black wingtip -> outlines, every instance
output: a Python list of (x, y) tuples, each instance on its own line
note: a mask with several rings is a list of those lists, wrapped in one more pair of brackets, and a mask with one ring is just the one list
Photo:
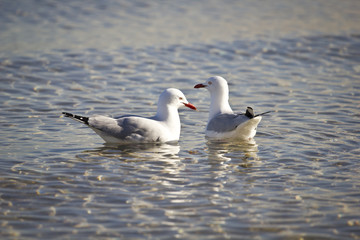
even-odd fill
[(254, 108), (248, 107), (247, 108), (245, 115), (246, 116), (251, 119), (253, 118), (267, 114), (271, 112), (272, 112), (274, 111), (269, 111), (265, 112), (255, 115), (253, 109)]
[(74, 115), (70, 113), (66, 112), (62, 112), (63, 115), (65, 115), (65, 117), (73, 117)]
[(275, 111), (266, 111), (268, 112), (264, 112), (256, 115), (254, 117), (265, 115), (269, 113), (273, 112)]
[(62, 114), (66, 117), (68, 117), (74, 119), (83, 123), (87, 125), (89, 125), (89, 118), (87, 117), (76, 115), (75, 115), (71, 113), (66, 112), (62, 112)]
[(247, 107), (247, 109), (245, 115), (246, 116), (251, 119), (252, 118), (254, 118), (255, 117), (253, 109), (251, 107)]

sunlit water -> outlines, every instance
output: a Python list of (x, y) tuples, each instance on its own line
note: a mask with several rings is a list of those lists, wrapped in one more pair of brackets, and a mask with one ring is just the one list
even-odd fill
[[(66, 46), (70, 40), (56, 36), (59, 48), (53, 43), (45, 44), (43, 48), (25, 39), (21, 48), (7, 51), (3, 44), (0, 60), (1, 108), (0, 214), (1, 236), (5, 238), (66, 238), (179, 239), (360, 239), (360, 32), (347, 33), (325, 30), (326, 34), (314, 33), (311, 24), (296, 35), (288, 34), (296, 30), (293, 24), (276, 37), (257, 36), (257, 27), (250, 40), (233, 35), (221, 41), (214, 36), (208, 41), (199, 36), (192, 41), (187, 37), (182, 43), (171, 37), (168, 43), (151, 38), (149, 44), (142, 44), (138, 39), (132, 44), (128, 36), (123, 42), (126, 46), (97, 47), (70, 35), (76, 46)], [(151, 117), (155, 112), (159, 94), (167, 87), (178, 87), (199, 110), (179, 109), (182, 125), (181, 137), (178, 144), (113, 146), (105, 145), (101, 138), (84, 125), (60, 116), (63, 110), (83, 115), (100, 114), (116, 116), (129, 113)], [(192, 87), (213, 75), (223, 75), (230, 83), (230, 103), (236, 111), (242, 111), (251, 106), (258, 112), (273, 110), (271, 114), (264, 116), (254, 142), (207, 142), (204, 136), (209, 100), (208, 91)], [(118, 12), (110, 22), (122, 15), (138, 21), (130, 24), (146, 26), (147, 11), (122, 12), (121, 4), (114, 3), (103, 10), (109, 13)], [(39, 15), (56, 25), (63, 16), (66, 5), (53, 8), (56, 3), (50, 1), (44, 8), (59, 14)], [(334, 16), (341, 21), (342, 11), (353, 15), (359, 5), (346, 0)], [(194, 9), (174, 4), (166, 7), (174, 14), (198, 12), (201, 6), (194, 4)], [(1, 17), (7, 20), (7, 31), (0, 34), (8, 37), (14, 33), (18, 19), (10, 14)], [(210, 16), (217, 16), (218, 12), (209, 10), (217, 6), (220, 12), (232, 9), (230, 5), (218, 6), (212, 2), (208, 7)], [(323, 6), (324, 16), (319, 15), (319, 23), (326, 20), (332, 4)], [(243, 2), (245, 8), (256, 13), (258, 4)], [(101, 7), (91, 3), (87, 8), (90, 15)], [(35, 16), (23, 9), (17, 11), (17, 16)], [(171, 36), (187, 33), (186, 29), (177, 29)], [(151, 5), (136, 3), (137, 8), (151, 9)], [(276, 0), (277, 7), (294, 5)], [(211, 31), (205, 30), (205, 37), (212, 36)], [(35, 29), (38, 23), (26, 23)], [(235, 8), (228, 20), (235, 16)], [(10, 5), (8, 11), (16, 8)], [(8, 39), (7, 46), (13, 46)]]

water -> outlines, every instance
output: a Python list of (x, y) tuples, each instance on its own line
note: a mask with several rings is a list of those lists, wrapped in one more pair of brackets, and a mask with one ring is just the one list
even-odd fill
[[(1, 101), (0, 221), (2, 238), (13, 239), (83, 238), (160, 239), (358, 239), (360, 235), (360, 167), (359, 163), (360, 101), (360, 30), (358, 25), (360, 4), (356, 1), (345, 1), (340, 4), (334, 1), (303, 2), (287, 1), (230, 1), (220, 5), (215, 1), (208, 1), (206, 6), (191, 2), (182, 3), (110, 1), (103, 5), (94, 1), (85, 6), (79, 1), (59, 2), (45, 1), (41, 6), (32, 1), (0, 1), (1, 17), (0, 59)], [(97, 114), (116, 115), (131, 113), (147, 116), (155, 114), (158, 95), (167, 87), (180, 88), (200, 112), (181, 109), (182, 130), (179, 144), (116, 146), (106, 146), (98, 136), (85, 126), (60, 116), (62, 110), (85, 115)], [(210, 143), (204, 137), (209, 100), (208, 91), (192, 88), (212, 75), (223, 75), (230, 82), (230, 101), (235, 111), (242, 111), (250, 105), (258, 112), (272, 110), (276, 111), (263, 119), (253, 143)]]

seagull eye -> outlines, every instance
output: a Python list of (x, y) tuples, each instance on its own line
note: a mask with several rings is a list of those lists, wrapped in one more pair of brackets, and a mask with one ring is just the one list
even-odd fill
[(211, 85), (212, 83), (212, 81), (209, 81), (208, 84)]
[(179, 100), (183, 100), (183, 98), (181, 97), (179, 97)]

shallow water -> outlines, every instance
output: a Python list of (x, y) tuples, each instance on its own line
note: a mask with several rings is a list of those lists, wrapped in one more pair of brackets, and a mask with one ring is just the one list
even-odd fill
[[(317, 22), (323, 23), (331, 17), (347, 24), (347, 28), (317, 28), (308, 22), (307, 28), (295, 31), (300, 17), (294, 16), (283, 31), (274, 27), (259, 36), (257, 27), (243, 38), (239, 37), (240, 29), (220, 40), (204, 27), (206, 20), (221, 16), (221, 23), (234, 21), (238, 5), (225, 4), (220, 7), (212, 1), (204, 11), (199, 5), (163, 5), (169, 12), (163, 16), (165, 20), (173, 13), (182, 13), (187, 17), (200, 11), (208, 12), (197, 27), (204, 30), (203, 35), (190, 39), (187, 29), (163, 30), (163, 34), (169, 34), (168, 40), (157, 41), (160, 35), (151, 36), (147, 44), (141, 42), (140, 32), (132, 43), (128, 35), (116, 48), (110, 40), (109, 47), (79, 38), (75, 41), (75, 34), (88, 36), (102, 31), (96, 28), (92, 34), (86, 31), (87, 20), (92, 19), (97, 25), (102, 21), (111, 31), (120, 27), (109, 24), (119, 18), (137, 27), (146, 25), (146, 19), (156, 19), (151, 33), (160, 22), (160, 13), (145, 11), (163, 4), (147, 5), (135, 0), (133, 12), (123, 11), (124, 2), (113, 2), (102, 10), (109, 14), (105, 19), (94, 18), (101, 8), (93, 2), (76, 18), (74, 6), (81, 6), (75, 1), (63, 6), (50, 1), (44, 6), (45, 22), (39, 20), (39, 10), (30, 10), (24, 1), (13, 16), (10, 12), (17, 8), (4, 1), (9, 13), (4, 15), (6, 30), (1, 36), (12, 36), (17, 27), (22, 28), (21, 16), (35, 20), (25, 23), (33, 29), (50, 25), (60, 27), (65, 15), (69, 20), (77, 18), (67, 36), (60, 36), (63, 28), (54, 28), (42, 38), (56, 38), (56, 42), (49, 43), (36, 35), (26, 40), (7, 41), (0, 54), (1, 114), (0, 222), (2, 238), (108, 238), (141, 239), (145, 238), (166, 239), (223, 239), (227, 238), (264, 239), (354, 239), (360, 238), (360, 168), (359, 164), (360, 100), (360, 32), (344, 14), (354, 14), (359, 7), (357, 2), (347, 1), (340, 6), (320, 1), (316, 8), (309, 8), (309, 14), (322, 8)], [(113, 146), (103, 144), (102, 139), (85, 126), (60, 116), (62, 110), (84, 115), (103, 114), (116, 116), (128, 113), (149, 116), (155, 113), (158, 96), (167, 87), (178, 87), (199, 110), (179, 109), (182, 125), (181, 139), (178, 144)], [(257, 113), (270, 110), (276, 111), (263, 118), (254, 142), (207, 142), (204, 136), (209, 100), (208, 92), (192, 87), (213, 75), (223, 75), (230, 83), (230, 103), (236, 111), (242, 111), (251, 105)], [(264, 12), (259, 13), (258, 4), (244, 1), (241, 10), (261, 22)], [(306, 13), (293, 2), (273, 1), (273, 8), (297, 7), (295, 13)], [(289, 17), (290, 13), (268, 17), (269, 21), (283, 23), (282, 17)], [(255, 23), (245, 22), (243, 28), (251, 28)], [(173, 24), (177, 26), (186, 21), (177, 19)], [(176, 38), (182, 33), (186, 36), (182, 42)], [(221, 13), (226, 10), (232, 13), (225, 17)], [(336, 6), (336, 14), (327, 14)], [(30, 34), (25, 29), (18, 36)]]

